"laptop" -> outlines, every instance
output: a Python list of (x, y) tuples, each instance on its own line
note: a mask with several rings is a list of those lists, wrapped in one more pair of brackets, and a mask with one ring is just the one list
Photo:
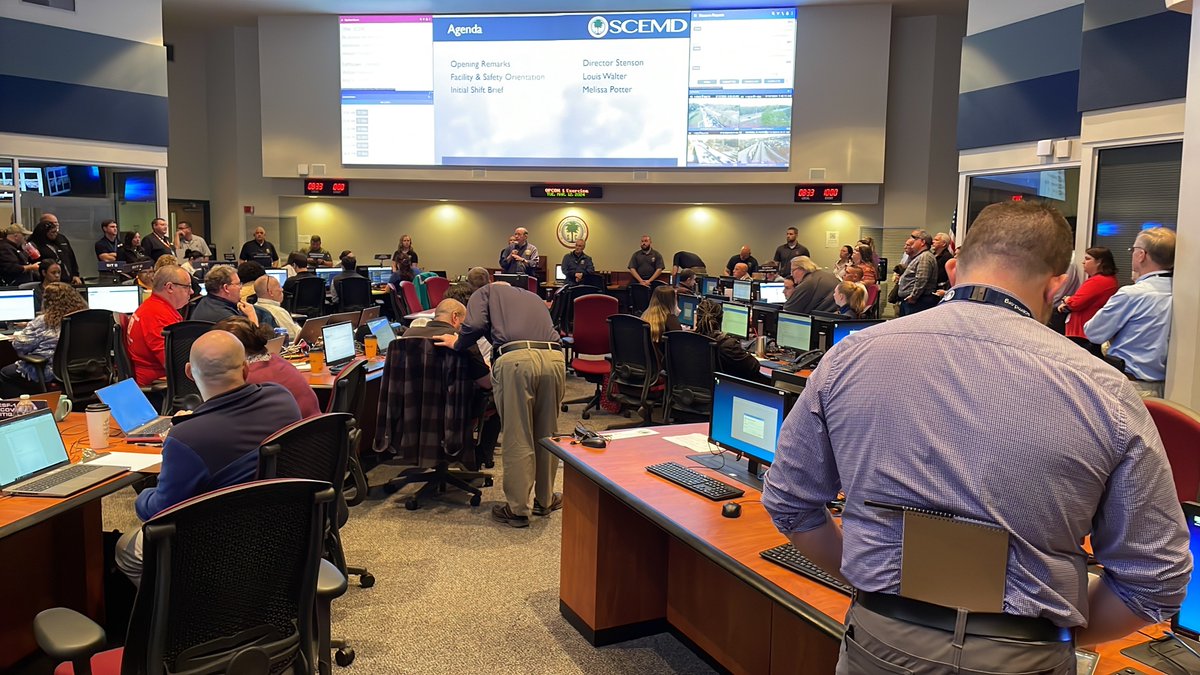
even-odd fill
[(134, 380), (130, 378), (97, 390), (96, 394), (101, 401), (109, 406), (113, 418), (127, 437), (161, 437), (171, 429), (171, 417), (158, 415), (146, 396), (138, 386)]
[(361, 314), (361, 310), (357, 311), (345, 312), (330, 314), (326, 325), (344, 322), (350, 323), (353, 329), (357, 329)]
[(287, 336), (282, 335), (268, 341), (266, 347), (266, 353), (270, 355), (279, 354), (282, 350)]
[(286, 283), (288, 277), (287, 270), (273, 268), (265, 270), (267, 275), (275, 278), (276, 280), (281, 286)]
[(296, 342), (303, 341), (310, 345), (314, 344), (321, 336), (322, 329), (329, 320), (328, 316), (310, 318), (305, 321), (297, 337)]
[(126, 472), (126, 468), (80, 464), (70, 464), (66, 449), (50, 409), (0, 421), (0, 492), (11, 495), (47, 497), (65, 497)]
[(379, 304), (374, 306), (365, 308), (361, 310), (361, 314), (356, 324), (356, 328), (366, 325), (380, 316), (380, 308)]
[(344, 321), (336, 323), (328, 323), (322, 328), (326, 365), (332, 373), (338, 373), (353, 361), (356, 355), (354, 335), (354, 329), (351, 323)]

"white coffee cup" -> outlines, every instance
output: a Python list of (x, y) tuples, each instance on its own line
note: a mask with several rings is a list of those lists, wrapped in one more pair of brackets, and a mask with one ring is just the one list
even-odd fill
[(87, 405), (85, 412), (88, 432), (89, 445), (92, 450), (99, 450), (108, 448), (110, 416), (110, 407), (102, 403), (96, 403)]

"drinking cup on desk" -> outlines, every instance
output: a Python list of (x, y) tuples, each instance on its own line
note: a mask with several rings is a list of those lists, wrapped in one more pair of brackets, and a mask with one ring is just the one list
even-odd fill
[(310, 349), (308, 356), (310, 368), (310, 372), (314, 374), (318, 373), (324, 370), (325, 364), (325, 359), (323, 349)]
[(73, 411), (73, 403), (66, 395), (60, 395), (56, 404), (54, 404), (54, 411), (53, 415), (56, 422), (61, 422)]
[(88, 432), (89, 446), (93, 451), (108, 448), (110, 412), (109, 406), (102, 403), (88, 405), (85, 411)]
[(363, 341), (365, 359), (372, 359), (377, 355), (378, 349), (378, 339), (373, 335), (367, 335)]

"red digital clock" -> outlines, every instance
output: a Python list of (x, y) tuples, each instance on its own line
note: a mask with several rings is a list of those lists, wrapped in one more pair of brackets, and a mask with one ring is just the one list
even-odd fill
[(304, 195), (309, 196), (348, 196), (350, 192), (348, 181), (343, 179), (306, 179), (304, 182)]
[(794, 192), (794, 202), (839, 203), (843, 201), (843, 185), (817, 184), (809, 184), (807, 185), (796, 185)]

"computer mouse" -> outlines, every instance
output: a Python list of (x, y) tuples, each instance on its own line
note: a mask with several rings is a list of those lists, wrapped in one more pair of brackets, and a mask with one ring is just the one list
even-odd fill
[(731, 502), (723, 505), (722, 510), (722, 516), (729, 518), (738, 518), (741, 514), (741, 505), (736, 502)]
[(580, 440), (580, 444), (586, 447), (599, 449), (603, 449), (607, 447), (607, 442), (602, 436), (593, 436), (589, 437), (586, 437)]

